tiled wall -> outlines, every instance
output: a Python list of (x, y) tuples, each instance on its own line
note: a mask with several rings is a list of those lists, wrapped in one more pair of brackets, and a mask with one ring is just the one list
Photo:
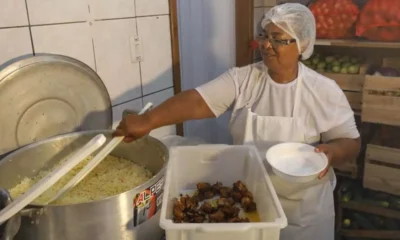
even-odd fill
[[(39, 53), (50, 53), (66, 55), (77, 59), (85, 63), (94, 69), (104, 81), (112, 100), (114, 128), (121, 119), (122, 110), (128, 109), (140, 110), (145, 103), (149, 101), (158, 104), (169, 97), (173, 96), (173, 85), (169, 9), (168, 0), (51, 0), (2, 0), (0, 11), (0, 66), (11, 59), (24, 55), (31, 55)], [(158, 136), (169, 134), (175, 134), (175, 125), (156, 130), (151, 134)], [(139, 36), (140, 48), (134, 48), (134, 41)], [(134, 59), (138, 52), (142, 58), (140, 62)]]
[[(276, 5), (276, 0), (253, 0), (254, 2), (254, 37), (257, 37), (262, 31), (261, 22), (265, 14), (266, 13), (267, 13), (270, 8)], [(254, 57), (254, 61), (256, 62), (261, 60), (261, 56), (258, 49), (255, 52)]]

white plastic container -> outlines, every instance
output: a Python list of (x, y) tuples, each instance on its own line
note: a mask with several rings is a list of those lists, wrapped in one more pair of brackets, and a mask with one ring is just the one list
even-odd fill
[[(165, 185), (160, 222), (160, 226), (166, 230), (166, 240), (210, 240), (214, 239), (223, 240), (279, 240), (280, 229), (287, 227), (287, 220), (271, 182), (256, 148), (249, 146), (205, 145), (185, 147), (175, 147), (170, 150), (170, 158), (166, 173)], [(221, 182), (226, 186), (232, 186), (237, 180), (241, 180), (253, 194), (254, 196), (261, 222), (255, 223), (174, 223), (172, 210), (173, 206), (173, 199), (179, 196), (181, 192), (188, 190), (196, 189), (196, 184), (200, 182), (208, 182), (212, 184), (216, 183), (217, 181)]]

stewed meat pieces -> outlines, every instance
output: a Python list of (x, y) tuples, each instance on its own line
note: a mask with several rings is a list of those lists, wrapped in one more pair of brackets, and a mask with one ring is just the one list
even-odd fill
[[(240, 210), (239, 206), (241, 206), (245, 212), (253, 212), (257, 210), (256, 203), (254, 202), (253, 195), (241, 181), (238, 181), (234, 183), (232, 188), (223, 186), (222, 183), (218, 182), (212, 185), (205, 182), (197, 183), (197, 191), (195, 195), (191, 197), (187, 195), (175, 200), (173, 208), (174, 222), (179, 223), (204, 223), (202, 222), (219, 223), (223, 222), (227, 223), (249, 222), (249, 218), (240, 218), (239, 215)], [(213, 206), (208, 200), (212, 199), (216, 196), (220, 196), (216, 201), (216, 206)], [(203, 202), (202, 205), (198, 203)]]

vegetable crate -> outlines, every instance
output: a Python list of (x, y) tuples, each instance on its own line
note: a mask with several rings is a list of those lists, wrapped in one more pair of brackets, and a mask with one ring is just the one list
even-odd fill
[(400, 230), (400, 197), (380, 192), (370, 190), (362, 188), (361, 183), (353, 181), (345, 181), (340, 184), (338, 192), (337, 226), (337, 232), (346, 239), (399, 239)]
[(367, 63), (360, 66), (360, 70), (358, 74), (333, 73), (322, 72), (322, 74), (327, 77), (336, 81), (339, 86), (344, 92), (353, 110), (357, 113), (361, 112), (362, 104), (362, 90), (364, 85), (366, 74), (368, 67)]
[[(361, 164), (364, 159), (365, 147), (364, 143), (362, 146), (361, 153), (358, 158), (354, 159), (343, 164), (339, 166), (334, 166), (335, 171), (336, 176), (340, 176), (353, 179), (357, 179), (359, 176), (360, 162)], [(366, 132), (363, 130), (368, 130), (363, 126), (366, 124), (362, 124), (360, 116), (355, 116), (355, 118), (356, 124), (358, 129), (361, 134), (362, 140), (363, 143), (364, 141), (364, 137), (362, 136), (367, 135), (362, 132)]]
[(400, 149), (384, 147), (376, 145), (368, 144), (365, 159), (364, 174), (363, 183), (364, 187), (370, 189), (389, 193), (400, 196)]
[[(362, 107), (362, 121), (396, 126), (400, 126), (400, 76), (393, 76), (389, 77), (383, 76), (375, 76), (367, 75), (365, 81), (362, 99), (363, 104)], [(400, 58), (384, 58), (382, 61), (382, 67), (387, 68), (398, 68), (400, 71)]]
[(368, 122), (384, 124), (396, 126), (400, 126), (400, 77), (392, 77), (372, 76), (368, 75), (365, 80), (363, 91), (362, 102), (362, 122)]
[(336, 175), (350, 178), (355, 179), (358, 177), (358, 167), (356, 163), (356, 161), (352, 162), (349, 162), (342, 165), (334, 168), (335, 169), (335, 173)]
[(398, 69), (400, 70), (400, 58), (384, 58), (382, 64), (384, 67), (388, 67)]
[(357, 113), (361, 112), (362, 98), (362, 91), (365, 79), (366, 74), (369, 66), (365, 58), (353, 57), (348, 56), (350, 55), (332, 54), (322, 54), (318, 53), (314, 55), (308, 60), (302, 61), (305, 65), (315, 70), (325, 76), (329, 78), (334, 80), (344, 92), (353, 110)]

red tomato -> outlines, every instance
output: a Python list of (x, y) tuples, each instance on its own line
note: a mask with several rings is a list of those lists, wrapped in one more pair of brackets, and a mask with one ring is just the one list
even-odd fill
[(371, 40), (382, 41), (400, 41), (400, 1), (388, 0), (369, 0), (363, 9), (361, 13), (356, 25), (356, 32), (358, 36), (365, 37)]
[(381, 5), (380, 3), (380, 11), (383, 13), (388, 11), (392, 8), (388, 5), (386, 4), (385, 3), (384, 1)]
[(384, 25), (386, 21), (385, 20), (383, 16), (378, 13), (376, 13), (373, 20), (375, 22), (372, 24), (377, 25)]
[(378, 35), (380, 40), (385, 41), (392, 41), (394, 40), (394, 36), (393, 36), (392, 32), (387, 29), (381, 29), (379, 34)]
[(313, 14), (316, 20), (317, 28), (317, 37), (342, 38), (354, 36), (354, 29), (353, 27), (356, 21), (359, 11), (357, 6), (350, 0), (315, 0), (309, 7)]

